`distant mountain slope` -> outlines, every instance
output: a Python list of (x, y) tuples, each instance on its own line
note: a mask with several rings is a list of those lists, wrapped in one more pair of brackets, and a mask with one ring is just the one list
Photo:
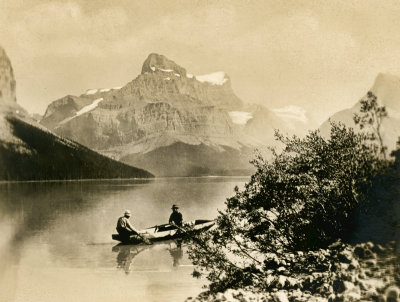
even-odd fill
[[(261, 105), (246, 105), (233, 92), (229, 76), (224, 71), (198, 76), (188, 73), (185, 69), (162, 55), (150, 54), (143, 64), (141, 74), (123, 87), (117, 87), (110, 89), (91, 89), (79, 96), (67, 96), (55, 101), (49, 105), (45, 114), (41, 120), (42, 124), (63, 137), (68, 137), (100, 152), (128, 163), (138, 165), (158, 175), (182, 175), (183, 171), (187, 171), (188, 175), (192, 175), (194, 166), (201, 167), (201, 175), (215, 172), (215, 162), (212, 158), (227, 158), (225, 169), (217, 169), (229, 175), (234, 171), (250, 170), (251, 166), (248, 162), (252, 157), (247, 150), (268, 145), (274, 145), (274, 129), (278, 128), (284, 132), (288, 132), (287, 122), (272, 111)], [(178, 150), (185, 150), (185, 156), (180, 156), (176, 147), (186, 145)], [(165, 161), (160, 161), (160, 153)], [(240, 161), (236, 161), (240, 157), (244, 158)]]
[(98, 153), (68, 139), (62, 138), (52, 133), (32, 119), (26, 111), (15, 102), (15, 82), (10, 61), (0, 46), (0, 175), (0, 180), (37, 180), (99, 178), (131, 178), (154, 177), (148, 172), (116, 161)]
[(249, 148), (239, 150), (228, 147), (223, 148), (223, 150), (216, 150), (209, 146), (202, 144), (198, 145), (194, 145), (178, 142), (167, 146), (158, 148), (146, 153), (134, 153), (120, 159), (131, 164), (138, 167), (145, 167), (154, 173), (159, 176), (194, 176), (217, 175), (249, 175), (253, 173), (255, 168), (249, 165), (248, 159), (253, 157), (253, 150)]
[[(370, 91), (376, 95), (378, 103), (386, 107), (388, 113), (388, 117), (384, 118), (381, 129), (382, 129), (382, 135), (384, 143), (390, 151), (396, 149), (396, 143), (400, 136), (400, 78), (393, 75), (380, 73), (376, 78), (374, 83)], [(354, 114), (360, 113), (360, 102), (358, 102), (352, 107), (335, 113), (330, 119), (333, 121), (339, 121), (349, 126), (355, 127), (353, 119)], [(325, 121), (320, 127), (321, 134), (328, 135), (329, 131), (329, 121)]]

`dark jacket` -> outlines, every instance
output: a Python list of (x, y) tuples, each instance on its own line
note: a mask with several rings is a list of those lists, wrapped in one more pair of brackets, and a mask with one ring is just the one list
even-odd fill
[(182, 214), (179, 212), (173, 212), (170, 216), (169, 220), (169, 224), (172, 224), (173, 221), (176, 225), (181, 226), (182, 226)]

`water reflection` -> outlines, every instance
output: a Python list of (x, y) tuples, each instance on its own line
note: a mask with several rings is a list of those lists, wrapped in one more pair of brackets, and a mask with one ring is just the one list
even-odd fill
[(151, 245), (140, 244), (138, 245), (129, 245), (119, 244), (112, 247), (112, 252), (118, 253), (116, 259), (118, 269), (123, 270), (128, 275), (133, 269), (132, 267), (134, 258), (139, 255), (139, 254), (152, 249), (168, 251), (172, 259), (172, 265), (175, 269), (179, 266), (184, 254), (182, 247), (182, 242), (181, 238), (176, 240), (171, 240), (160, 242), (156, 242)]
[(178, 239), (177, 241), (176, 239), (176, 247), (173, 247), (169, 249), (169, 252), (172, 257), (173, 261), (173, 267), (178, 267), (183, 256), (182, 244), (182, 240)]
[(118, 244), (112, 248), (112, 251), (118, 253), (117, 258), (117, 268), (120, 269), (124, 270), (126, 274), (129, 274), (131, 270), (131, 266), (134, 258), (140, 253), (147, 248), (143, 245), (139, 246), (127, 245)]
[[(133, 222), (135, 227), (141, 229), (168, 221), (171, 204), (180, 203), (185, 220), (208, 218), (213, 219), (217, 214), (217, 209), (223, 207), (224, 200), (233, 194), (234, 186), (243, 184), (246, 179), (228, 178), (191, 178), (189, 179), (164, 179), (151, 181), (133, 180), (99, 180), (93, 181), (0, 183), (0, 280), (0, 301), (64, 302), (76, 301), (78, 294), (80, 301), (117, 301), (121, 292), (133, 301), (178, 301), (201, 290), (202, 284), (190, 276), (192, 269), (186, 253), (186, 247), (175, 241), (158, 243), (151, 246), (117, 246), (110, 252), (114, 243), (110, 235), (115, 232), (116, 220), (126, 208), (133, 210)], [(58, 296), (61, 290), (64, 296)]]

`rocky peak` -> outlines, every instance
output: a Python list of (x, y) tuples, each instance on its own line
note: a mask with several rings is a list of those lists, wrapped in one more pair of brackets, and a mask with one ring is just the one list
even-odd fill
[(5, 103), (16, 102), (16, 82), (14, 76), (13, 69), (10, 61), (4, 49), (0, 45), (0, 103)]
[(379, 103), (400, 112), (400, 99), (399, 101), (400, 93), (400, 78), (396, 76), (389, 74), (379, 73), (375, 80), (374, 84), (371, 90), (378, 98)]
[(164, 74), (167, 73), (167, 78), (170, 78), (170, 76), (181, 77), (190, 79), (194, 79), (202, 83), (215, 86), (230, 86), (230, 78), (225, 72), (221, 71), (203, 75), (198, 75), (194, 76), (193, 74), (187, 73), (186, 69), (180, 66), (173, 61), (169, 59), (162, 55), (151, 53), (148, 57), (143, 64), (141, 74), (150, 73), (160, 73)]
[(172, 72), (181, 76), (186, 76), (186, 70), (182, 67), (176, 64), (174, 61), (170, 60), (164, 56), (157, 54), (153, 53), (148, 56), (148, 57), (144, 62), (142, 67), (142, 71), (141, 73), (143, 74), (147, 72), (155, 72), (159, 71), (164, 72)]

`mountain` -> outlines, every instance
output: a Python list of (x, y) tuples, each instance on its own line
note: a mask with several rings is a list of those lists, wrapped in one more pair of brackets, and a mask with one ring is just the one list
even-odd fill
[(0, 46), (0, 103), (16, 103), (16, 83), (12, 66), (10, 61), (4, 49)]
[[(388, 114), (383, 120), (381, 128), (382, 136), (384, 143), (388, 148), (389, 151), (396, 149), (396, 143), (400, 135), (400, 78), (393, 75), (380, 73), (376, 78), (374, 83), (370, 91), (376, 95), (377, 97), (378, 104), (386, 107)], [(353, 119), (354, 114), (360, 113), (361, 103), (359, 102), (355, 103), (353, 107), (338, 112), (333, 115), (330, 120), (340, 122), (353, 127), (355, 126)], [(322, 134), (329, 135), (329, 119), (320, 126), (320, 130)]]
[(61, 136), (70, 138), (82, 144), (127, 163), (146, 169), (159, 176), (178, 176), (228, 174), (250, 174), (252, 167), (248, 162), (253, 156), (253, 148), (274, 144), (274, 128), (279, 128), (284, 131), (288, 129), (284, 120), (272, 111), (261, 105), (249, 105), (242, 102), (233, 91), (230, 78), (225, 72), (219, 72), (198, 76), (189, 73), (182, 67), (162, 55), (152, 53), (144, 61), (140, 75), (124, 86), (107, 89), (90, 89), (80, 96), (68, 95), (50, 103), (40, 123)]
[(31, 118), (29, 114), (20, 106), (16, 103), (15, 82), (11, 63), (4, 50), (0, 46), (0, 180), (33, 180), (54, 179), (113, 178), (153, 177), (152, 173), (116, 161), (87, 148), (73, 141), (57, 136)]

